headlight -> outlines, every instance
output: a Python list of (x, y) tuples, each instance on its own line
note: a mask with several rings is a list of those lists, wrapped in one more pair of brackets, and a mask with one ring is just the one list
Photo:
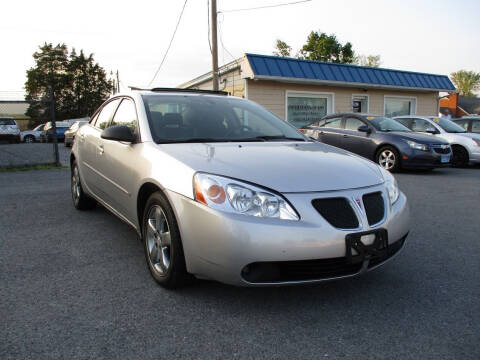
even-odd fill
[(400, 193), (397, 182), (393, 175), (389, 172), (380, 167), (383, 177), (385, 181), (386, 190), (389, 197), (390, 202), (392, 205), (398, 200)]
[(194, 188), (195, 200), (217, 210), (228, 212), (260, 217), (277, 218), (287, 220), (299, 220), (299, 217), (293, 208), (280, 196), (259, 187), (221, 176), (200, 173), (194, 175)]
[(429, 151), (429, 146), (425, 144), (421, 144), (413, 141), (406, 141), (409, 146), (414, 149), (425, 151)]
[(480, 148), (480, 140), (474, 139), (472, 137), (472, 139), (476, 145), (477, 146), (479, 146)]

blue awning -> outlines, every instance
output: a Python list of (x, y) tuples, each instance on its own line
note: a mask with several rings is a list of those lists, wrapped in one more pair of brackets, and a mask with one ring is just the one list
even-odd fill
[(290, 81), (297, 80), (305, 82), (331, 84), (338, 86), (350, 86), (388, 88), (402, 88), (414, 90), (454, 91), (455, 88), (448, 76), (379, 68), (305, 60), (290, 58), (252, 54), (246, 54), (255, 78), (267, 80)]

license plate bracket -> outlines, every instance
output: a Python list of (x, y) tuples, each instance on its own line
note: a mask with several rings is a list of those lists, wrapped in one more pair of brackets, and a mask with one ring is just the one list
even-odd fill
[(442, 155), (441, 158), (441, 163), (446, 163), (450, 162), (450, 155)]
[[(345, 236), (346, 246), (346, 258), (348, 263), (357, 263), (362, 262), (373, 257), (381, 257), (388, 252), (388, 233), (386, 229), (377, 229), (377, 230), (355, 233), (349, 234)], [(366, 238), (367, 235), (375, 235), (375, 238), (371, 244), (366, 244), (361, 241), (362, 237)], [(354, 252), (355, 249), (356, 255)]]

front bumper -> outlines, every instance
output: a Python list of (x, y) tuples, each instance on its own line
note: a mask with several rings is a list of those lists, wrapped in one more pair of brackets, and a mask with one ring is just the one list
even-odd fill
[(470, 163), (479, 164), (480, 162), (480, 149), (474, 149), (476, 150), (471, 150), (469, 154), (469, 161)]
[(409, 149), (405, 151), (402, 151), (401, 156), (402, 157), (401, 161), (402, 167), (407, 168), (429, 168), (446, 167), (451, 166), (451, 162), (452, 152), (444, 154), (438, 153), (433, 149), (429, 151), (425, 151), (413, 149)]
[(322, 275), (294, 280), (277, 279), (265, 282), (254, 282), (246, 280), (245, 267), (254, 263), (307, 261), (312, 260), (338, 260), (346, 257), (346, 236), (353, 233), (386, 228), (388, 235), (388, 246), (392, 246), (401, 240), (401, 248), (409, 229), (409, 211), (405, 195), (401, 193), (397, 202), (392, 207), (386, 201), (386, 214), (381, 223), (371, 226), (359, 214), (359, 209), (354, 209), (360, 220), (360, 228), (348, 230), (337, 229), (328, 223), (313, 207), (311, 202), (314, 198), (340, 196), (352, 199), (362, 193), (381, 191), (387, 199), (382, 185), (366, 189), (324, 193), (287, 194), (286, 197), (302, 217), (299, 221), (260, 218), (249, 216), (219, 212), (174, 192), (166, 191), (177, 217), (188, 271), (198, 277), (235, 285), (248, 286), (280, 285), (298, 283), (309, 283), (354, 276), (378, 266), (389, 258), (382, 259), (373, 265), (362, 263), (358, 269), (352, 272), (335, 274), (326, 276)]

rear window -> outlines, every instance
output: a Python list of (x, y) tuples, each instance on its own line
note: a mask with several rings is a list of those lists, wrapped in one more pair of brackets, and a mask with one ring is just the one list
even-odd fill
[(0, 125), (16, 125), (15, 121), (12, 119), (8, 119), (8, 118), (6, 119), (0, 119)]

